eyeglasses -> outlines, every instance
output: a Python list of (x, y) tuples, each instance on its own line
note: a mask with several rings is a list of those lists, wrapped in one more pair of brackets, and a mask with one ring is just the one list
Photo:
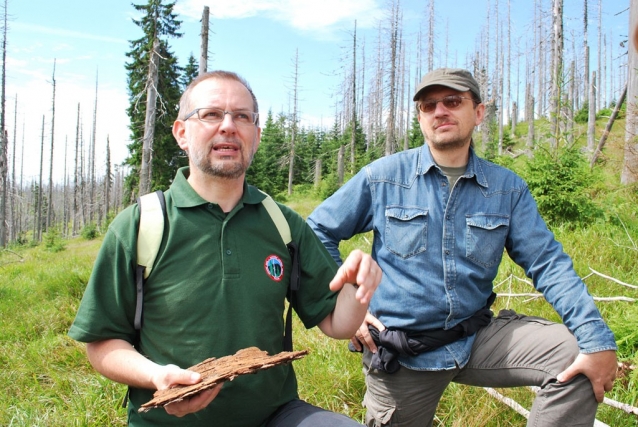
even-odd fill
[(196, 115), (200, 121), (211, 123), (221, 123), (224, 119), (225, 115), (229, 114), (236, 125), (248, 126), (256, 123), (259, 114), (249, 111), (226, 111), (222, 109), (205, 107), (207, 108), (197, 108), (185, 116), (183, 120), (185, 121)]
[(457, 95), (452, 95), (437, 99), (427, 99), (419, 102), (419, 110), (425, 113), (430, 113), (434, 111), (438, 103), (442, 102), (446, 109), (453, 110), (458, 109), (461, 105), (464, 99), (471, 100), (475, 103), (477, 102), (472, 98), (464, 97)]

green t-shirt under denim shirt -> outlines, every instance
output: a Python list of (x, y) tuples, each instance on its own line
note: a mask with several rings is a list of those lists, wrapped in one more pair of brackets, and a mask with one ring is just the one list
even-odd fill
[[(237, 206), (226, 215), (218, 205), (203, 200), (187, 182), (189, 168), (181, 168), (166, 195), (167, 221), (161, 246), (153, 269), (145, 285), (142, 326), (139, 347), (142, 354), (160, 365), (174, 364), (186, 369), (208, 358), (230, 355), (241, 349), (254, 346), (273, 354), (283, 351), (284, 309), (291, 268), (290, 256), (275, 225), (261, 202), (265, 195), (252, 186), (244, 185), (244, 194)], [(134, 329), (136, 245), (139, 210), (136, 204), (124, 210), (112, 223), (105, 237), (75, 320), (69, 331), (71, 337), (82, 342), (121, 338), (133, 344), (136, 334)], [(204, 411), (181, 418), (168, 415), (162, 408), (139, 414), (137, 408), (152, 398), (154, 390), (131, 389), (128, 411), (129, 426), (179, 425), (198, 426), (260, 426), (277, 407), (297, 397), (297, 385), (292, 365), (288, 364), (237, 378), (225, 384), (217, 397)], [(300, 247), (301, 285), (293, 305), (306, 328), (314, 327), (334, 309), (337, 295), (329, 290), (328, 284), (335, 274), (337, 266), (313, 232), (300, 216), (285, 206), (280, 206), (290, 226), (293, 239)]]

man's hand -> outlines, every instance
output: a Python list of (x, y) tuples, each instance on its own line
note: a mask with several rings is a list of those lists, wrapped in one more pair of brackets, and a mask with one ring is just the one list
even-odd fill
[(596, 399), (599, 403), (603, 401), (605, 392), (611, 390), (616, 377), (618, 365), (615, 350), (604, 351), (587, 354), (580, 353), (573, 363), (557, 376), (558, 382), (566, 382), (578, 374), (582, 374), (588, 377), (592, 385)]
[(351, 338), (351, 342), (357, 351), (363, 351), (363, 346), (367, 347), (372, 353), (376, 353), (377, 349), (376, 345), (369, 332), (368, 325), (372, 325), (380, 331), (385, 330), (385, 327), (378, 319), (368, 312), (365, 317), (364, 321), (360, 327), (357, 331), (354, 337)]
[[(181, 369), (178, 366), (172, 365), (161, 366), (153, 376), (151, 380), (158, 390), (168, 389), (176, 385), (190, 385), (199, 383), (202, 376), (198, 373)], [(221, 383), (213, 388), (202, 392), (190, 398), (185, 399), (181, 401), (169, 404), (164, 407), (167, 413), (179, 417), (202, 410), (218, 395), (224, 383)]]
[(374, 259), (370, 255), (358, 250), (354, 250), (345, 260), (337, 272), (337, 273), (329, 285), (331, 290), (336, 292), (342, 288), (345, 283), (350, 283), (358, 286), (355, 297), (358, 302), (365, 305), (369, 303), (382, 277), (382, 271)]

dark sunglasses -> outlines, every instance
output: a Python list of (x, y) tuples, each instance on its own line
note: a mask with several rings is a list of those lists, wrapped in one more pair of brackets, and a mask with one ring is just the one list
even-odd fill
[(436, 107), (439, 102), (443, 103), (444, 107), (449, 110), (455, 110), (459, 108), (464, 100), (472, 100), (476, 105), (476, 101), (472, 98), (465, 97), (458, 95), (452, 95), (437, 99), (426, 99), (420, 102), (419, 103), (419, 110), (425, 113), (430, 113), (434, 111)]

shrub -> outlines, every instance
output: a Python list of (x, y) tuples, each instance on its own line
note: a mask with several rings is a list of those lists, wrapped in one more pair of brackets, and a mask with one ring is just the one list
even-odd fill
[(45, 247), (48, 251), (53, 252), (59, 252), (66, 249), (66, 245), (64, 241), (61, 237), (59, 230), (56, 228), (52, 228), (47, 231), (44, 235), (44, 239)]
[(84, 239), (88, 240), (92, 240), (98, 237), (98, 230), (96, 224), (94, 223), (90, 223), (86, 225), (85, 225), (81, 231), (81, 235)]
[(523, 174), (536, 201), (541, 214), (549, 223), (584, 223), (600, 216), (602, 212), (594, 203), (589, 192), (594, 183), (594, 178), (587, 165), (587, 161), (578, 150), (572, 147), (552, 152), (540, 146), (535, 152), (534, 157), (527, 161)]

